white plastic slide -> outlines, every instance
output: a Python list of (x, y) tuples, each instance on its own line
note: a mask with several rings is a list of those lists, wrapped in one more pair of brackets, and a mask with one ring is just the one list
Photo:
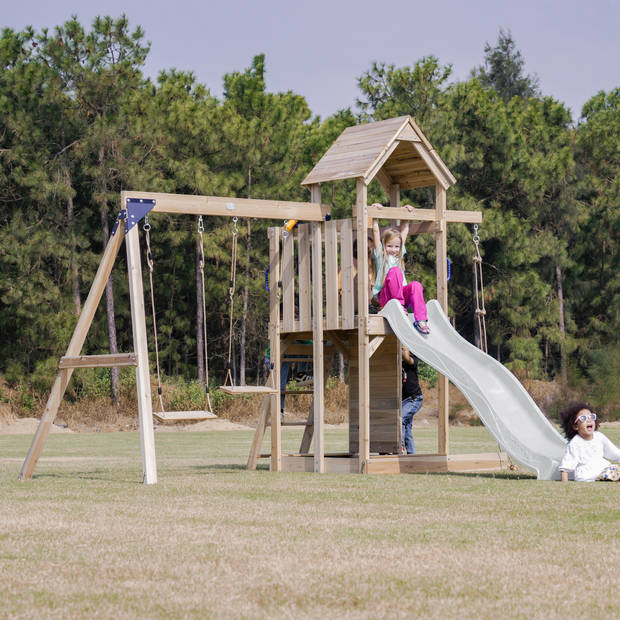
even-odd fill
[(387, 320), (400, 341), (419, 358), (445, 376), (462, 392), (490, 433), (511, 459), (534, 471), (541, 480), (560, 479), (558, 467), (565, 449), (566, 441), (547, 419), (515, 376), (500, 363), (461, 337), (453, 328), (436, 300), (429, 301), (427, 305), (431, 333), (423, 336), (413, 326), (413, 317), (407, 314), (398, 300), (390, 300), (380, 313)]

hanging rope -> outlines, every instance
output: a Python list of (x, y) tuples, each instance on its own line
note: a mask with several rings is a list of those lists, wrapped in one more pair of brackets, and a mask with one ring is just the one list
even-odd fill
[(204, 228), (203, 217), (201, 214), (198, 219), (198, 231), (200, 240), (199, 247), (200, 254), (199, 257), (199, 267), (201, 279), (202, 320), (203, 340), (204, 345), (203, 349), (204, 355), (205, 381), (206, 402), (208, 411), (212, 411), (210, 399), (210, 390), (208, 362), (208, 344), (207, 333), (205, 288), (204, 267), (205, 262), (204, 257)]
[(147, 254), (147, 263), (149, 270), (149, 282), (152, 314), (154, 338), (154, 344), (156, 359), (157, 382), (158, 388), (158, 395), (160, 407), (160, 412), (163, 413), (164, 409), (162, 393), (160, 366), (158, 348), (158, 339), (154, 295), (153, 278), (154, 265), (150, 243), (150, 231), (151, 227), (148, 218), (147, 214), (144, 220), (143, 229), (145, 233), (145, 237)]
[(475, 311), (476, 323), (480, 339), (479, 348), (487, 354), (487, 339), (485, 319), (486, 312), (484, 302), (484, 290), (482, 270), (482, 260), (479, 249), (480, 238), (478, 234), (478, 225), (474, 223), (474, 233), (473, 237), (474, 249), (473, 263), (474, 277)]
[(233, 382), (231, 373), (232, 363), (232, 342), (233, 322), (234, 296), (236, 281), (237, 244), (238, 229), (237, 227), (238, 217), (233, 217), (231, 260), (231, 266), (229, 286), (229, 305), (230, 309), (229, 322), (229, 341), (228, 350), (227, 373), (224, 385), (228, 385), (233, 386)]

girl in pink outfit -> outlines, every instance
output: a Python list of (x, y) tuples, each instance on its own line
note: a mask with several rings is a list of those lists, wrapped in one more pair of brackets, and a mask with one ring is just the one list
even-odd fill
[[(373, 239), (374, 243), (373, 258), (375, 265), (376, 279), (372, 291), (382, 307), (391, 299), (397, 299), (405, 309), (412, 309), (414, 316), (414, 326), (422, 334), (430, 333), (426, 306), (423, 294), (423, 288), (420, 282), (415, 281), (407, 283), (404, 271), (405, 242), (409, 231), (409, 221), (402, 222), (400, 229), (392, 227), (386, 229), (381, 236), (378, 223), (375, 218), (373, 222)], [(372, 207), (381, 207), (382, 205), (374, 203)], [(406, 205), (407, 210), (412, 211), (413, 207)]]

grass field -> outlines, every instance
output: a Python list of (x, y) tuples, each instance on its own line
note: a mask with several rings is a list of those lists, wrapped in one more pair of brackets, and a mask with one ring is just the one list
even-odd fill
[[(243, 469), (252, 435), (250, 431), (217, 431), (198, 433), (156, 433), (159, 483), (143, 486), (138, 434), (134, 433), (51, 434), (32, 481), (18, 483), (17, 476), (32, 436), (0, 434), (0, 618), (416, 618), (614, 618), (620, 608), (620, 484), (539, 482), (526, 473), (474, 475), (434, 474), (387, 476), (280, 474)], [(497, 448), (483, 427), (451, 428), (453, 452), (488, 452)], [(434, 451), (436, 429), (414, 429), (419, 451)], [(329, 429), (326, 434), (326, 451), (343, 449), (347, 430)], [(286, 431), (284, 449), (297, 448), (301, 430)], [(620, 445), (620, 426), (600, 429)]]

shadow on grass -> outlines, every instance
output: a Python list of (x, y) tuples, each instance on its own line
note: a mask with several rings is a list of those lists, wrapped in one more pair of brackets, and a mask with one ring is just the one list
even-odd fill
[[(197, 471), (224, 471), (230, 470), (229, 473), (233, 473), (239, 471), (248, 471), (246, 464), (211, 464), (207, 465), (199, 465), (191, 467), (192, 470)], [(268, 469), (268, 466), (262, 465), (258, 465), (256, 469)]]
[(532, 474), (505, 472), (452, 472), (434, 472), (422, 473), (412, 472), (412, 475), (446, 476), (450, 476), (468, 478), (486, 478), (495, 479), (518, 480), (536, 480), (536, 476)]
[(124, 483), (132, 485), (143, 485), (142, 478), (134, 478), (130, 479), (124, 478), (118, 478), (110, 476), (108, 472), (90, 471), (92, 472), (72, 472), (68, 473), (56, 472), (34, 474), (30, 480), (22, 481), (25, 483), (38, 480), (75, 480)]

